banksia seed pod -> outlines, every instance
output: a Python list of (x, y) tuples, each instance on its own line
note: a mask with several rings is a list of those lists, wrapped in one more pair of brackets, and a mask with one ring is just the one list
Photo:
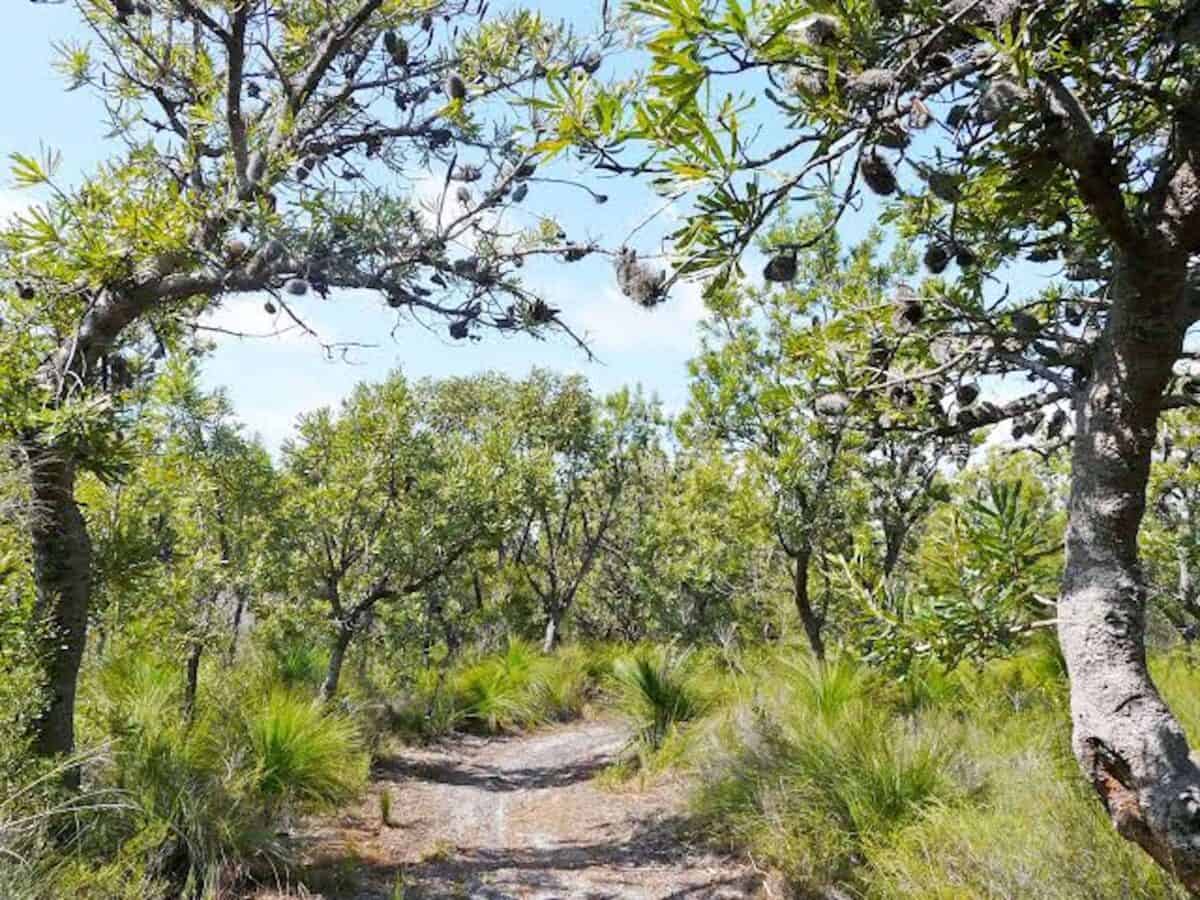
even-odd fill
[(876, 136), (878, 144), (889, 149), (902, 150), (910, 144), (910, 135), (903, 125), (898, 122), (894, 122), (882, 128)]
[(1060, 436), (1066, 426), (1068, 419), (1067, 413), (1062, 409), (1058, 407), (1052, 415), (1046, 426), (1046, 433), (1049, 438), (1056, 438)]
[(19, 282), (17, 286), (20, 299), (27, 301), (34, 299), (36, 295), (35, 289), (30, 285)]
[(944, 52), (936, 52), (929, 55), (926, 61), (925, 70), (932, 73), (943, 71), (950, 68), (953, 64), (953, 60), (951, 56)]
[(290, 295), (297, 296), (304, 296), (309, 291), (309, 285), (307, 281), (301, 278), (291, 278), (285, 284), (285, 289)]
[(898, 189), (898, 183), (890, 165), (874, 149), (863, 155), (859, 168), (860, 173), (864, 181), (873, 192), (883, 197), (892, 194)]
[(464, 100), (466, 96), (466, 85), (463, 79), (458, 73), (452, 72), (446, 78), (444, 86), (446, 95), (452, 100)]
[(904, 409), (913, 407), (917, 401), (917, 396), (914, 390), (909, 386), (905, 384), (898, 384), (892, 386), (889, 390), (888, 394), (890, 402), (898, 408)]
[(960, 385), (955, 392), (955, 398), (960, 407), (968, 407), (974, 404), (980, 395), (980, 390), (977, 384), (968, 382)]
[(932, 274), (941, 274), (946, 268), (950, 260), (950, 255), (946, 248), (940, 244), (932, 244), (926, 250), (923, 260), (925, 265)]
[(1030, 261), (1038, 263), (1051, 261), (1058, 257), (1058, 249), (1053, 243), (1045, 243), (1034, 247), (1028, 253), (1026, 258)]
[(780, 283), (791, 282), (797, 276), (797, 256), (793, 253), (779, 253), (772, 257), (763, 268), (763, 278), (769, 282)]
[(951, 107), (947, 114), (946, 121), (947, 126), (953, 129), (956, 129), (966, 122), (969, 116), (969, 107), (965, 104), (958, 104)]
[(471, 183), (478, 180), (482, 175), (481, 171), (477, 166), (463, 164), (455, 167), (452, 172), (450, 177), (454, 180)]
[(896, 73), (889, 69), (877, 68), (865, 70), (849, 78), (846, 83), (846, 92), (858, 100), (865, 100), (885, 95), (897, 85)]
[(1031, 337), (1037, 334), (1041, 328), (1041, 324), (1037, 318), (1023, 311), (1018, 310), (1011, 313), (1011, 320), (1014, 331), (1023, 336), (1027, 337)]
[(839, 392), (834, 392), (817, 397), (815, 404), (815, 409), (818, 415), (829, 417), (840, 417), (846, 414), (850, 408), (851, 402), (846, 394)]
[(264, 303), (264, 311), (270, 315), (274, 315), (277, 311), (275, 305), (269, 300)]
[(923, 101), (918, 98), (914, 97), (911, 101), (908, 118), (909, 126), (914, 130), (923, 130), (929, 126), (933, 121), (933, 117), (931, 112)]
[(614, 268), (618, 285), (623, 294), (643, 307), (650, 308), (657, 305), (666, 299), (666, 273), (639, 260), (635, 251), (626, 247), (619, 250), (614, 261)]
[(978, 104), (980, 119), (985, 122), (997, 122), (1012, 116), (1021, 102), (1026, 96), (1025, 88), (1010, 79), (1001, 78), (992, 80), (981, 93)]
[(512, 193), (512, 200), (519, 203), (525, 199), (528, 193), (528, 184), (522, 183), (515, 187)]
[(827, 47), (833, 44), (839, 36), (841, 29), (841, 24), (837, 18), (826, 14), (814, 14), (796, 23), (795, 28), (802, 40), (815, 47)]
[(918, 300), (914, 298), (904, 300), (897, 305), (893, 320), (898, 331), (907, 332), (917, 327), (923, 320), (925, 314), (923, 304)]
[(451, 338), (458, 340), (465, 339), (469, 333), (469, 320), (463, 319), (450, 323), (448, 330)]
[(459, 186), (456, 192), (456, 197), (459, 203), (465, 206), (469, 206), (472, 201), (472, 195), (470, 190), (464, 186)]
[(236, 263), (244, 258), (248, 252), (248, 246), (244, 241), (235, 238), (228, 241), (225, 246), (225, 252), (227, 260), (232, 263)]
[(955, 260), (958, 266), (962, 269), (968, 269), (973, 267), (979, 262), (975, 252), (968, 247), (960, 246), (956, 249)]
[(924, 177), (931, 193), (940, 200), (949, 203), (957, 203), (961, 198), (961, 177), (931, 169), (924, 172)]

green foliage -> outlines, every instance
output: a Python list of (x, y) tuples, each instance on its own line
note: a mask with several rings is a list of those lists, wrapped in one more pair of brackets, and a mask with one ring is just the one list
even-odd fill
[(540, 654), (531, 643), (513, 638), (502, 651), (465, 659), (448, 669), (427, 669), (418, 677), (416, 687), (406, 704), (396, 712), (395, 725), (401, 732), (426, 737), (444, 734), (457, 728), (488, 734), (499, 733), (574, 719), (584, 715), (603, 678), (610, 671), (612, 650), (602, 647), (565, 646), (548, 655)]
[[(90, 738), (108, 740), (111, 750), (97, 761), (92, 777), (98, 790), (111, 790), (122, 802), (87, 814), (88, 826), (59, 878), (70, 879), (71, 872), (144, 873), (151, 881), (169, 883), (186, 896), (204, 896), (241, 875), (267, 872), (290, 861), (290, 850), (279, 838), (280, 825), (290, 817), (323, 811), (355, 798), (365, 784), (367, 762), (355, 723), (281, 686), (237, 690), (255, 682), (246, 671), (234, 672), (218, 694), (204, 694), (198, 713), (189, 723), (182, 714), (182, 684), (174, 668), (144, 654), (114, 659), (99, 672), (88, 705)], [(100, 892), (95, 897), (119, 896)]]
[(616, 705), (632, 727), (631, 747), (641, 756), (648, 756), (660, 750), (676, 728), (698, 716), (702, 710), (701, 699), (688, 682), (689, 655), (670, 648), (643, 648), (616, 660), (613, 665), (611, 681), (616, 698)]
[(859, 616), (851, 636), (866, 661), (887, 670), (902, 674), (918, 657), (933, 660), (951, 669), (963, 660), (981, 661), (1014, 652), (1030, 635), (1037, 622), (1052, 619), (1052, 602), (1060, 572), (1062, 521), (1043, 489), (1032, 477), (993, 472), (958, 486), (956, 501), (931, 516), (916, 558), (916, 571), (906, 582), (875, 591), (862, 588), (848, 566), (841, 573), (848, 590), (857, 593)]
[(329, 810), (354, 798), (365, 787), (366, 759), (358, 748), (359, 738), (355, 724), (347, 718), (323, 709), (311, 699), (285, 690), (276, 690), (270, 694), (262, 705), (247, 711), (244, 724), (248, 746), (247, 764), (252, 770), (252, 790), (265, 802), (268, 816), (277, 809), (313, 811)]
[(907, 722), (891, 710), (877, 679), (846, 660), (826, 664), (777, 660), (751, 679), (753, 694), (737, 705), (715, 733), (715, 746), (703, 750), (702, 782), (692, 802), (704, 832), (781, 871), (805, 891), (820, 892), (839, 883), (854, 883), (867, 850), (919, 818), (924, 810), (959, 794), (948, 772), (961, 753), (954, 732)]

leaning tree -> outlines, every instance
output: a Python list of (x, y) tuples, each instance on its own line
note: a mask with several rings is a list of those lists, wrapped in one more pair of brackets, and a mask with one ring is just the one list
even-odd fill
[[(1190, 376), (1172, 370), (1189, 355), (1184, 338), (1200, 314), (1200, 291), (1192, 261), (1200, 246), (1200, 6), (1183, 0), (1028, 2), (1021, 0), (783, 0), (632, 0), (627, 20), (651, 55), (646, 72), (630, 82), (563, 85), (557, 127), (543, 145), (548, 152), (575, 146), (603, 170), (651, 175), (669, 192), (696, 192), (692, 213), (673, 237), (683, 270), (728, 276), (748, 242), (785, 202), (825, 195), (842, 211), (864, 203), (898, 226), (899, 238), (920, 241), (931, 277), (923, 298), (897, 297), (898, 310), (916, 320), (913, 339), (935, 342), (942, 361), (905, 379), (915, 393), (933, 396), (954, 419), (928, 428), (965, 430), (1008, 420), (1017, 434), (1071, 441), (1072, 477), (1066, 570), (1058, 606), (1058, 632), (1070, 673), (1075, 753), (1119, 831), (1200, 893), (1200, 775), (1181, 726), (1162, 700), (1147, 672), (1144, 643), (1145, 583), (1138, 559), (1138, 539), (1158, 418), (1163, 410), (1192, 403)], [(767, 280), (788, 279), (796, 246), (780, 243), (763, 274)], [(1026, 290), (1038, 268), (1067, 278), (1040, 292)], [(956, 403), (939, 389), (948, 376), (973, 385)], [(977, 376), (1008, 375), (997, 392), (978, 398)]]
[[(74, 493), (77, 472), (86, 468), (115, 477), (126, 392), (165, 355), (197, 351), (203, 344), (202, 315), (232, 293), (263, 292), (264, 323), (306, 329), (303, 299), (351, 288), (373, 292), (397, 314), (441, 320), (453, 340), (472, 340), (485, 330), (567, 329), (555, 308), (520, 285), (515, 269), (538, 255), (578, 258), (593, 248), (568, 244), (552, 222), (522, 229), (509, 213), (542, 174), (529, 150), (538, 129), (533, 103), (546, 78), (596, 70), (605, 48), (525, 10), (488, 15), (486, 3), (459, 0), (71, 0), (89, 40), (63, 39), (59, 66), (72, 87), (96, 93), (114, 146), (109, 161), (77, 180), (61, 176), (55, 154), (13, 157), (17, 183), (40, 188), (48, 200), (22, 214), (0, 232), (2, 412), (5, 435), (21, 449), (35, 504), (31, 530), (48, 706), (34, 730), (40, 754), (68, 753), (73, 747), (73, 707), (91, 596), (91, 544)], [(657, 281), (639, 296), (652, 305), (664, 296)]]

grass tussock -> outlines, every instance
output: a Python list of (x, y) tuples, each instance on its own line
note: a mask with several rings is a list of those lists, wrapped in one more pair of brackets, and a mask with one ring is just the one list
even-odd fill
[(746, 676), (743, 697), (724, 712), (722, 721), (712, 730), (692, 808), (702, 829), (708, 836), (777, 870), (802, 890), (817, 891), (836, 884), (853, 883), (869, 848), (888, 839), (935, 804), (953, 800), (961, 791), (950, 776), (961, 749), (953, 731), (925, 729), (894, 712), (893, 699), (880, 681), (847, 662), (824, 663), (776, 658)]
[(432, 668), (420, 672), (408, 701), (393, 714), (393, 726), (402, 735), (428, 738), (459, 730), (483, 734), (504, 733), (582, 717), (598, 693), (598, 685), (612, 666), (606, 649), (575, 646), (562, 648), (550, 655), (543, 654), (529, 642), (514, 639), (502, 651), (465, 659), (449, 670)]
[[(30, 861), (2, 885), (1, 896), (27, 899), (71, 896), (95, 900), (226, 897), (248, 877), (269, 877), (290, 863), (289, 848), (281, 837), (289, 821), (306, 814), (331, 810), (357, 796), (365, 786), (368, 761), (354, 723), (343, 715), (321, 708), (311, 696), (278, 685), (267, 693), (229, 691), (220, 704), (208, 696), (191, 721), (182, 712), (181, 684), (175, 669), (142, 654), (112, 662), (98, 672), (90, 688), (86, 736), (105, 735), (104, 751), (84, 761), (85, 791), (73, 796), (56, 787), (56, 779), (43, 778), (42, 819), (37, 836), (26, 835), (22, 848), (9, 847), (8, 857)], [(21, 805), (18, 795), (3, 802), (0, 812)]]

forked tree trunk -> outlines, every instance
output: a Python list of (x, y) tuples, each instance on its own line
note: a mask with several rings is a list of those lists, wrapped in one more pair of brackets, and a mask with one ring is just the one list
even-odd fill
[[(35, 620), (41, 630), (41, 663), (47, 694), (45, 708), (33, 725), (34, 749), (41, 756), (69, 755), (74, 749), (74, 715), (77, 679), (85, 647), (87, 622), (92, 585), (92, 548), (85, 522), (74, 495), (76, 473), (74, 463), (62, 452), (38, 445), (26, 445), (34, 507), (30, 528), (36, 589)], [(65, 774), (68, 785), (78, 786), (79, 774), (74, 767)]]
[(813, 654), (818, 661), (825, 661), (826, 649), (822, 633), (823, 627), (822, 617), (812, 605), (809, 582), (809, 564), (812, 557), (807, 553), (801, 553), (793, 560), (794, 566), (793, 578), (794, 600), (800, 619)]
[(1169, 303), (1141, 288), (1139, 298), (1122, 297), (1119, 292), (1132, 290), (1128, 280), (1119, 280), (1108, 329), (1096, 350), (1091, 378), (1077, 393), (1066, 567), (1058, 614), (1058, 634), (1070, 675), (1074, 749), (1085, 774), (1096, 788), (1118, 832), (1137, 843), (1195, 893), (1200, 889), (1200, 771), (1190, 758), (1185, 733), (1156, 691), (1148, 672), (1144, 644), (1146, 585), (1139, 565), (1137, 544), (1161, 398), (1182, 342), (1183, 327), (1177, 323), (1180, 284), (1159, 286)]
[(323, 702), (330, 702), (337, 692), (346, 653), (354, 635), (354, 628), (343, 626), (338, 629), (333, 640), (326, 675), (320, 690), (320, 697)]

